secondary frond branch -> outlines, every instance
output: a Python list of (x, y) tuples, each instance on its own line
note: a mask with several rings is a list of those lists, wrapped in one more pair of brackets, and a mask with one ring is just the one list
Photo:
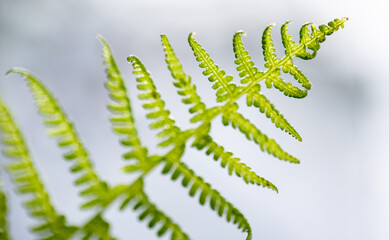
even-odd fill
[(277, 144), (275, 140), (270, 138), (265, 134), (260, 131), (250, 120), (246, 118), (241, 114), (235, 111), (230, 111), (222, 115), (222, 121), (224, 125), (231, 125), (234, 129), (238, 128), (240, 132), (244, 134), (248, 140), (252, 140), (253, 141), (260, 146), (261, 150), (266, 152), (280, 159), (280, 160), (284, 160), (293, 163), (299, 163), (299, 160), (286, 152)]
[(74, 163), (71, 169), (72, 173), (80, 173), (80, 176), (75, 181), (75, 185), (85, 185), (88, 187), (82, 191), (82, 195), (92, 197), (97, 199), (100, 195), (106, 195), (107, 185), (104, 181), (100, 180), (94, 169), (88, 154), (76, 132), (76, 131), (73, 125), (69, 120), (57, 101), (42, 83), (28, 71), (20, 68), (15, 68), (10, 70), (7, 74), (11, 73), (15, 73), (20, 75), (26, 79), (29, 87), (34, 96), (35, 102), (38, 108), (38, 112), (43, 116), (44, 122), (49, 129), (48, 134), (58, 139), (57, 145), (61, 148), (67, 149), (70, 151), (64, 155), (64, 159), (72, 160)]
[(137, 96), (143, 100), (147, 102), (143, 104), (144, 108), (150, 111), (147, 115), (147, 117), (155, 120), (150, 126), (150, 128), (155, 129), (163, 129), (156, 135), (160, 138), (163, 138), (163, 141), (159, 143), (159, 146), (166, 147), (181, 141), (181, 135), (180, 137), (181, 130), (176, 125), (174, 120), (170, 116), (170, 111), (165, 109), (165, 103), (162, 99), (153, 82), (148, 71), (140, 60), (140, 59), (135, 56), (129, 56), (127, 60), (132, 64), (133, 68), (133, 72), (137, 77), (137, 88), (142, 92)]
[(131, 168), (132, 171), (141, 170), (145, 170), (147, 167), (147, 149), (142, 144), (138, 136), (135, 123), (132, 112), (130, 100), (129, 100), (126, 87), (108, 44), (104, 38), (100, 36), (98, 36), (103, 46), (103, 56), (107, 74), (107, 80), (105, 84), (106, 88), (109, 90), (110, 96), (113, 102), (109, 103), (108, 107), (112, 114), (110, 120), (114, 131), (122, 136), (121, 142), (123, 145), (131, 148), (130, 152), (124, 154), (124, 159), (134, 159), (138, 160), (137, 163), (129, 165), (127, 169)]
[(134, 202), (133, 209), (135, 211), (139, 211), (141, 215), (137, 216), (140, 221), (148, 221), (148, 226), (151, 230), (156, 227), (160, 229), (157, 232), (157, 236), (161, 237), (165, 235), (169, 231), (171, 231), (171, 240), (189, 240), (189, 236), (181, 229), (179, 225), (163, 212), (153, 203), (149, 199), (147, 195), (143, 189), (143, 180), (139, 179), (132, 184), (128, 189), (127, 193), (127, 197), (122, 204), (120, 208), (122, 210), (126, 208), (130, 203)]
[(224, 168), (228, 168), (229, 175), (233, 175), (234, 171), (237, 176), (242, 178), (246, 183), (255, 184), (259, 186), (266, 187), (275, 191), (278, 192), (277, 188), (269, 181), (259, 176), (238, 158), (233, 156), (233, 153), (225, 151), (224, 147), (217, 144), (209, 135), (207, 135), (196, 138), (193, 144), (198, 150), (202, 150), (202, 149), (206, 148), (206, 155), (210, 155), (213, 154), (213, 159), (216, 161), (221, 159), (220, 165)]
[(248, 234), (247, 239), (248, 240), (252, 239), (252, 233), (251, 228), (247, 220), (242, 213), (223, 197), (221, 195), (218, 191), (212, 188), (210, 184), (206, 182), (200, 177), (195, 174), (193, 170), (189, 168), (182, 162), (177, 159), (171, 158), (167, 155), (165, 167), (162, 172), (164, 174), (171, 174), (171, 179), (176, 180), (182, 175), (181, 185), (189, 189), (189, 194), (192, 198), (198, 192), (200, 192), (199, 199), (199, 203), (204, 206), (208, 201), (212, 210), (216, 212), (221, 218), (224, 214), (228, 223), (232, 220), (234, 225), (235, 223), (239, 229)]
[[(3, 153), (14, 160), (8, 165), (7, 170), (11, 175), (18, 192), (29, 196), (29, 199), (24, 204), (29, 214), (40, 221), (39, 225), (34, 227), (34, 231), (38, 233), (41, 237), (60, 239), (64, 240), (70, 238), (78, 228), (72, 226), (68, 226), (65, 222), (65, 217), (57, 213), (57, 212), (52, 204), (49, 196), (30, 157), (29, 151), (19, 130), (5, 105), (0, 100), (0, 134), (3, 145)], [(1, 200), (0, 205), (4, 203)]]
[(254, 63), (248, 53), (245, 49), (243, 45), (242, 39), (242, 35), (245, 35), (245, 32), (241, 31), (239, 31), (234, 35), (233, 40), (233, 48), (235, 55), (235, 64), (237, 65), (236, 70), (239, 71), (239, 75), (241, 78), (241, 83), (243, 84), (247, 84), (256, 80), (260, 78), (263, 74), (263, 72), (259, 71), (257, 67), (255, 67)]
[(171, 45), (170, 44), (166, 35), (161, 35), (162, 44), (164, 48), (165, 56), (165, 60), (168, 65), (168, 69), (170, 70), (172, 77), (176, 80), (173, 85), (179, 89), (177, 93), (183, 97), (182, 101), (184, 104), (193, 105), (188, 111), (193, 114), (196, 113), (200, 115), (206, 111), (206, 106), (201, 100), (199, 95), (197, 94), (195, 85), (191, 83), (191, 77), (185, 74), (179, 61), (175, 54)]
[(217, 95), (217, 102), (224, 102), (233, 98), (238, 90), (237, 86), (232, 81), (233, 77), (229, 75), (224, 75), (226, 74), (224, 70), (219, 70), (219, 68), (212, 60), (209, 55), (193, 37), (195, 33), (191, 33), (188, 38), (189, 43), (198, 62), (200, 67), (206, 69), (202, 72), (205, 76), (209, 76), (208, 79), (210, 82), (214, 82), (213, 89), (217, 90), (216, 97)]
[(259, 109), (261, 113), (265, 113), (266, 117), (270, 119), (274, 123), (276, 127), (281, 129), (290, 134), (297, 139), (297, 140), (302, 141), (301, 137), (298, 133), (289, 123), (284, 117), (266, 97), (260, 93), (260, 85), (256, 85), (247, 93), (246, 100), (247, 106), (253, 106)]

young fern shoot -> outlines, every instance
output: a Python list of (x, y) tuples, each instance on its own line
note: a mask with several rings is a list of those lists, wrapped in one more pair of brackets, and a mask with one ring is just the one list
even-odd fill
[[(254, 171), (232, 152), (213, 139), (210, 130), (215, 119), (220, 117), (223, 125), (238, 129), (249, 141), (253, 141), (263, 151), (281, 160), (292, 163), (300, 163), (299, 159), (289, 154), (273, 139), (269, 137), (239, 110), (239, 98), (246, 99), (247, 106), (255, 108), (265, 115), (275, 126), (302, 142), (302, 138), (297, 131), (261, 91), (263, 87), (276, 88), (286, 96), (297, 98), (305, 98), (311, 88), (311, 82), (297, 67), (292, 60), (297, 57), (308, 61), (316, 56), (322, 42), (330, 35), (344, 26), (348, 18), (340, 18), (318, 27), (310, 22), (301, 27), (299, 43), (295, 43), (288, 31), (288, 21), (281, 28), (281, 36), (286, 55), (281, 58), (276, 56), (271, 32), (275, 25), (267, 26), (262, 35), (262, 49), (265, 62), (263, 70), (256, 66), (243, 44), (242, 37), (246, 35), (242, 30), (233, 35), (233, 50), (240, 81), (236, 81), (216, 64), (211, 57), (194, 37), (194, 32), (189, 35), (188, 42), (203, 74), (212, 83), (212, 87), (215, 91), (217, 105), (211, 106), (202, 101), (190, 76), (186, 74), (166, 35), (160, 35), (167, 65), (173, 79), (173, 83), (192, 117), (189, 121), (193, 124), (187, 129), (181, 129), (173, 118), (146, 67), (138, 57), (131, 55), (127, 59), (133, 70), (139, 91), (138, 98), (142, 100), (146, 115), (151, 121), (150, 128), (157, 130), (158, 146), (166, 151), (162, 154), (153, 154), (151, 149), (142, 144), (124, 80), (115, 61), (108, 43), (102, 37), (98, 36), (103, 46), (103, 57), (107, 75), (105, 85), (111, 99), (107, 106), (111, 113), (110, 121), (114, 132), (119, 135), (121, 144), (127, 148), (122, 157), (128, 162), (122, 170), (127, 174), (137, 173), (136, 178), (133, 182), (111, 186), (100, 178), (93, 168), (93, 164), (73, 125), (57, 101), (43, 83), (26, 70), (17, 67), (8, 72), (21, 75), (26, 79), (40, 113), (49, 129), (49, 134), (57, 139), (58, 146), (69, 151), (64, 157), (72, 162), (71, 172), (79, 175), (74, 185), (85, 186), (80, 194), (88, 200), (80, 208), (95, 211), (91, 218), (79, 227), (66, 224), (65, 217), (56, 212), (34, 167), (21, 134), (4, 104), (0, 101), (0, 130), (6, 155), (13, 159), (13, 164), (7, 168), (20, 194), (29, 193), (32, 197), (26, 204), (27, 210), (42, 222), (35, 230), (42, 233), (40, 239), (69, 239), (79, 233), (85, 240), (92, 239), (112, 240), (109, 223), (104, 219), (104, 211), (116, 200), (121, 202), (120, 210), (125, 210), (132, 204), (132, 210), (139, 212), (138, 219), (147, 222), (149, 228), (157, 228), (157, 237), (170, 233), (171, 240), (186, 240), (190, 237), (181, 227), (151, 201), (145, 190), (145, 180), (149, 173), (158, 166), (162, 165), (162, 174), (169, 176), (172, 181), (180, 180), (182, 186), (187, 189), (189, 196), (198, 199), (199, 205), (209, 205), (210, 209), (245, 233), (247, 240), (252, 239), (252, 229), (246, 217), (218, 191), (202, 177), (198, 175), (181, 159), (188, 146), (205, 152), (206, 157), (211, 157), (221, 165), (229, 175), (234, 174), (246, 183), (264, 187), (278, 192), (277, 187)], [(5, 196), (0, 184), (0, 239), (9, 239), (7, 229)], [(282, 78), (281, 71), (292, 76), (301, 86), (297, 87)]]

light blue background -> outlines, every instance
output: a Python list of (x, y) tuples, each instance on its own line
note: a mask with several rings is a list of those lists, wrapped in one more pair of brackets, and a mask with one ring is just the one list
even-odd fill
[[(101, 46), (95, 36), (100, 33), (108, 40), (127, 83), (142, 140), (148, 146), (155, 147), (154, 132), (149, 130), (140, 103), (136, 98), (135, 79), (125, 58), (131, 53), (139, 56), (153, 76), (156, 84), (178, 124), (184, 128), (189, 127), (186, 107), (180, 103), (165, 63), (159, 37), (162, 32), (167, 34), (187, 73), (191, 75), (204, 101), (214, 102), (212, 86), (202, 74), (187, 43), (188, 33), (197, 31), (196, 38), (209, 53), (218, 65), (237, 79), (232, 48), (232, 37), (235, 31), (242, 29), (249, 35), (243, 39), (247, 49), (261, 70), (263, 63), (260, 37), (267, 24), (278, 23), (273, 33), (278, 55), (283, 54), (279, 31), (281, 24), (288, 20), (293, 20), (290, 30), (296, 39), (301, 25), (309, 21), (319, 25), (340, 17), (349, 17), (346, 27), (326, 40), (314, 61), (295, 61), (314, 85), (305, 100), (290, 99), (273, 90), (264, 92), (302, 136), (303, 142), (298, 142), (272, 125), (270, 121), (256, 110), (243, 107), (245, 114), (266, 133), (277, 140), (285, 150), (301, 159), (301, 165), (288, 164), (261, 152), (256, 145), (247, 141), (239, 132), (221, 126), (220, 121), (214, 121), (212, 132), (214, 137), (262, 176), (273, 182), (279, 189), (279, 193), (245, 184), (235, 176), (231, 177), (209, 157), (192, 149), (186, 152), (184, 160), (245, 214), (251, 224), (255, 239), (290, 240), (366, 239), (389, 240), (389, 203), (388, 98), (388, 30), (387, 3), (383, 1), (317, 1), (299, 0), (295, 1), (213, 0), (179, 1), (70, 0), (66, 1), (38, 0), (0, 0), (0, 94), (10, 107), (28, 142), (37, 165), (58, 210), (67, 215), (69, 222), (81, 224), (93, 213), (78, 211), (81, 201), (72, 185), (73, 176), (68, 173), (69, 163), (62, 160), (54, 141), (46, 137), (44, 128), (23, 80), (15, 75), (5, 77), (4, 72), (15, 66), (31, 69), (55, 94), (74, 123), (93, 159), (98, 173), (112, 184), (128, 181), (132, 178), (118, 172), (125, 162), (120, 159), (124, 149), (119, 146), (117, 137), (110, 131), (107, 92), (102, 85), (106, 78), (101, 56)], [(232, 225), (187, 195), (187, 190), (165, 176), (161, 176), (159, 168), (146, 179), (146, 187), (151, 199), (170, 216), (194, 239), (245, 239), (244, 235)], [(117, 212), (118, 202), (105, 215), (112, 223), (112, 234), (121, 239), (156, 239), (155, 230), (149, 231), (144, 223), (137, 222), (137, 214), (131, 211)], [(11, 230), (14, 239), (33, 239), (27, 228), (35, 222), (26, 215), (19, 196), (14, 195), (13, 188), (6, 174), (5, 189), (9, 193)]]

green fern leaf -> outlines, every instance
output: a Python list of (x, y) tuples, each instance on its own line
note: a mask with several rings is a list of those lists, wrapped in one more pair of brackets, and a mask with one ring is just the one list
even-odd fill
[[(235, 223), (240, 230), (248, 233), (247, 240), (251, 240), (252, 236), (251, 228), (247, 220), (242, 213), (223, 197), (221, 195), (217, 190), (212, 189), (211, 185), (195, 174), (193, 170), (189, 168), (183, 163), (178, 160), (171, 157), (167, 157), (165, 167), (162, 173), (165, 174), (171, 173), (171, 180), (177, 180), (181, 175), (182, 177), (181, 183), (184, 187), (189, 189), (189, 194), (191, 197), (195, 196), (197, 192), (200, 192), (199, 199), (199, 203), (204, 206), (208, 201), (212, 210), (216, 212), (221, 218), (224, 214), (228, 223), (232, 220), (234, 225)], [(165, 169), (170, 169), (166, 172)]]
[(127, 194), (127, 198), (123, 202), (120, 208), (122, 210), (126, 208), (131, 202), (134, 202), (133, 211), (142, 211), (138, 217), (138, 219), (141, 221), (148, 219), (148, 226), (150, 229), (155, 228), (159, 223), (160, 227), (156, 235), (160, 237), (165, 235), (169, 231), (171, 231), (171, 240), (189, 240), (188, 235), (182, 231), (178, 224), (174, 223), (173, 220), (160, 210), (157, 207), (157, 206), (150, 201), (147, 195), (143, 190), (143, 182), (140, 178), (139, 180), (134, 182), (131, 186), (128, 187)]
[[(1, 134), (5, 154), (9, 157), (13, 159), (13, 163), (9, 164), (8, 170), (12, 177), (12, 179), (17, 188), (17, 191), (22, 194), (28, 194), (29, 198), (24, 204), (30, 215), (35, 217), (40, 220), (40, 224), (32, 229), (36, 232), (43, 238), (64, 239), (69, 239), (75, 232), (77, 228), (66, 224), (65, 217), (58, 214), (52, 204), (49, 196), (44, 187), (35, 168), (26, 145), (24, 139), (5, 105), (0, 100), (0, 136)], [(4, 214), (1, 213), (5, 210), (5, 205), (0, 207), (0, 217)], [(0, 219), (0, 229), (2, 229), (3, 221)], [(2, 205), (4, 201), (0, 201), (0, 205)]]
[(193, 83), (192, 85), (190, 76), (186, 75), (183, 70), (181, 65), (173, 50), (172, 46), (170, 44), (166, 35), (161, 35), (162, 44), (164, 48), (165, 54), (165, 60), (168, 65), (168, 69), (170, 70), (172, 77), (176, 80), (173, 85), (178, 88), (178, 94), (183, 97), (182, 102), (185, 104), (189, 104), (193, 106), (189, 110), (190, 114), (191, 113), (203, 114), (206, 110), (205, 104), (202, 102), (196, 91), (196, 87)]
[(75, 181), (75, 185), (85, 185), (88, 187), (82, 191), (90, 190), (86, 196), (97, 199), (101, 196), (105, 195), (107, 190), (106, 183), (100, 180), (95, 172), (87, 151), (80, 140), (72, 123), (68, 119), (66, 115), (55, 99), (42, 83), (28, 71), (20, 68), (15, 68), (6, 73), (16, 73), (24, 77), (27, 81), (29, 87), (34, 97), (39, 112), (43, 117), (49, 128), (48, 134), (57, 138), (59, 147), (68, 149), (68, 153), (64, 154), (64, 158), (73, 161), (72, 172), (81, 174)]
[(288, 29), (288, 24), (291, 22), (289, 21), (288, 21), (282, 25), (281, 30), (281, 34), (282, 42), (285, 48), (285, 54), (286, 56), (290, 56), (293, 55), (294, 52), (298, 50), (299, 46), (299, 45), (294, 42), (291, 35), (289, 34)]
[(199, 95), (197, 94), (195, 85), (191, 83), (190, 77), (183, 72), (182, 67), (171, 46), (166, 36), (162, 34), (162, 44), (164, 48), (165, 54), (165, 60), (172, 75), (175, 80), (174, 86), (180, 89), (176, 92), (183, 97), (182, 101), (184, 104), (193, 105), (189, 110), (190, 113), (195, 114), (191, 119), (190, 122), (193, 123), (210, 120), (215, 117), (215, 113), (222, 108), (220, 107), (207, 108), (204, 102), (202, 102)]
[(248, 84), (259, 79), (263, 76), (263, 72), (260, 72), (257, 67), (255, 67), (253, 62), (247, 51), (245, 50), (241, 37), (242, 35), (246, 35), (244, 31), (239, 31), (234, 35), (233, 40), (233, 49), (235, 54), (235, 58), (236, 58), (235, 62), (237, 65), (237, 71), (239, 71), (239, 75), (241, 78), (241, 83), (244, 84)]
[(126, 167), (127, 171), (130, 167), (134, 171), (146, 169), (148, 164), (146, 160), (147, 156), (147, 149), (142, 144), (138, 136), (135, 123), (132, 112), (131, 106), (126, 87), (108, 44), (102, 36), (98, 36), (103, 46), (103, 56), (106, 67), (107, 76), (108, 78), (105, 85), (108, 90), (109, 90), (110, 96), (113, 102), (109, 103), (108, 106), (112, 113), (112, 117), (110, 118), (114, 131), (122, 136), (121, 142), (122, 144), (131, 148), (130, 152), (124, 154), (124, 159), (137, 159), (137, 162)]
[(8, 233), (9, 231), (8, 227), (7, 214), (7, 201), (6, 194), (3, 192), (1, 174), (0, 175), (0, 239), (5, 240), (9, 240), (10, 238)]
[(275, 50), (273, 42), (271, 35), (271, 31), (275, 24), (271, 25), (269, 25), (264, 31), (262, 38), (262, 44), (263, 52), (265, 63), (265, 67), (270, 70), (277, 68), (277, 67), (280, 62), (280, 61), (275, 54)]
[(236, 85), (233, 81), (232, 83), (233, 77), (228, 75), (226, 76), (224, 70), (220, 70), (218, 66), (212, 60), (209, 55), (193, 37), (195, 33), (191, 33), (188, 39), (189, 43), (198, 62), (200, 67), (206, 69), (202, 72), (205, 76), (209, 76), (207, 79), (215, 84), (211, 87), (217, 91), (216, 95), (217, 97), (217, 102), (224, 102), (228, 100), (232, 99), (239, 90)]
[(268, 136), (260, 131), (250, 120), (246, 118), (241, 114), (235, 111), (230, 111), (227, 113), (223, 114), (222, 120), (224, 125), (230, 125), (234, 128), (238, 128), (243, 134), (245, 134), (246, 138), (253, 141), (260, 146), (261, 150), (266, 152), (280, 159), (293, 163), (299, 163), (299, 160), (286, 152), (276, 143), (274, 139), (268, 138)]
[(265, 81), (267, 87), (269, 88), (273, 86), (282, 92), (287, 96), (298, 98), (302, 98), (307, 95), (307, 91), (304, 91), (294, 86), (290, 83), (285, 83), (280, 76), (280, 71), (279, 67), (283, 61), (277, 58), (275, 54), (275, 50), (273, 42), (271, 35), (271, 30), (274, 25), (269, 25), (265, 30), (262, 37), (262, 43), (263, 53), (265, 61), (265, 66), (268, 70), (268, 75)]
[(138, 58), (134, 56), (129, 56), (128, 60), (132, 65), (134, 69), (134, 73), (137, 77), (138, 86), (136, 87), (143, 92), (138, 95), (140, 99), (147, 101), (143, 106), (145, 109), (149, 109), (150, 112), (147, 115), (147, 117), (156, 120), (149, 126), (153, 129), (163, 129), (156, 135), (160, 138), (163, 138), (163, 141), (159, 143), (159, 146), (166, 147), (181, 141), (180, 134), (181, 130), (175, 125), (175, 121), (170, 117), (170, 111), (165, 109), (165, 103), (162, 99), (155, 86), (150, 76), (142, 62)]
[(260, 91), (260, 85), (255, 85), (247, 94), (247, 100), (246, 98), (247, 106), (253, 106), (259, 108), (259, 109), (261, 113), (265, 113), (267, 118), (271, 119), (271, 120), (275, 125), (276, 127), (281, 129), (290, 134), (294, 137), (300, 141), (302, 141), (301, 137), (300, 136), (297, 132), (288, 122), (284, 117), (267, 98), (263, 95), (259, 93)]
[[(311, 86), (311, 84), (309, 81), (299, 69), (294, 65), (293, 64), (291, 57), (285, 64), (282, 68), (283, 72), (291, 74), (298, 82), (302, 84), (302, 85), (305, 89), (310, 90)], [(292, 36), (288, 33), (288, 29), (287, 25), (291, 22), (286, 22), (281, 28), (281, 32), (282, 42), (285, 48), (285, 52), (286, 56), (290, 56), (298, 49), (299, 45), (295, 44), (292, 38)]]
[[(290, 97), (304, 98), (312, 86), (307, 77), (293, 64), (293, 56), (308, 60), (315, 57), (323, 41), (330, 35), (342, 27), (347, 18), (342, 18), (317, 27), (311, 23), (303, 25), (300, 31), (300, 40), (297, 45), (288, 32), (288, 22), (281, 27), (282, 42), (285, 48), (285, 55), (282, 59), (276, 56), (271, 32), (273, 25), (267, 27), (262, 36), (262, 46), (266, 69), (262, 72), (258, 70), (242, 43), (242, 31), (236, 33), (233, 38), (236, 68), (239, 73), (242, 86), (237, 86), (228, 75), (215, 64), (210, 56), (190, 34), (188, 40), (196, 59), (216, 91), (216, 99), (219, 104), (209, 108), (202, 102), (190, 77), (185, 74), (166, 36), (161, 36), (165, 54), (165, 59), (183, 103), (189, 105), (189, 112), (195, 115), (189, 121), (195, 123), (201, 122), (199, 126), (182, 131), (173, 120), (143, 63), (136, 56), (131, 56), (127, 59), (132, 65), (134, 73), (137, 77), (137, 87), (140, 91), (139, 98), (144, 101), (143, 107), (148, 110), (147, 118), (153, 119), (150, 128), (158, 129), (159, 147), (172, 147), (165, 155), (149, 155), (147, 148), (142, 145), (138, 136), (125, 84), (106, 41), (99, 35), (103, 48), (103, 55), (108, 77), (105, 85), (112, 100), (107, 106), (113, 114), (110, 120), (114, 131), (121, 137), (121, 143), (130, 149), (123, 158), (134, 160), (123, 169), (127, 172), (142, 171), (141, 175), (131, 184), (122, 184), (111, 187), (97, 176), (87, 152), (79, 139), (73, 126), (57, 102), (43, 84), (26, 70), (16, 68), (8, 71), (25, 77), (32, 93), (39, 111), (49, 129), (48, 133), (56, 138), (59, 147), (70, 150), (64, 157), (74, 162), (71, 171), (79, 174), (75, 184), (85, 186), (80, 194), (88, 198), (81, 208), (98, 207), (98, 212), (80, 228), (66, 225), (65, 217), (57, 214), (33, 166), (23, 139), (4, 106), (0, 103), (0, 131), (3, 137), (4, 153), (15, 160), (8, 167), (19, 193), (32, 196), (25, 205), (31, 215), (42, 220), (42, 224), (32, 229), (46, 239), (67, 239), (78, 230), (84, 239), (114, 240), (109, 231), (109, 223), (103, 219), (104, 210), (117, 199), (123, 197), (122, 209), (134, 202), (133, 209), (140, 212), (139, 221), (147, 220), (149, 228), (158, 227), (157, 235), (162, 236), (171, 231), (171, 239), (189, 239), (186, 233), (154, 204), (148, 198), (144, 190), (143, 182), (146, 175), (156, 166), (163, 162), (162, 174), (170, 174), (172, 181), (181, 178), (181, 184), (188, 189), (190, 196), (198, 195), (199, 203), (203, 205), (209, 203), (211, 209), (235, 224), (240, 229), (248, 234), (247, 239), (252, 239), (251, 228), (243, 214), (224, 198), (206, 182), (180, 161), (190, 138), (194, 139), (192, 146), (200, 150), (205, 149), (205, 153), (220, 161), (222, 167), (227, 168), (230, 175), (234, 173), (248, 183), (260, 185), (278, 191), (275, 186), (258, 175), (232, 153), (227, 151), (210, 137), (211, 122), (220, 115), (223, 123), (239, 129), (247, 138), (259, 145), (262, 150), (282, 160), (298, 163), (298, 159), (285, 152), (274, 140), (267, 137), (249, 120), (237, 111), (239, 107), (237, 102), (241, 96), (246, 97), (247, 105), (256, 107), (263, 113), (278, 127), (301, 141), (301, 137), (274, 106), (261, 92), (260, 83), (263, 79), (268, 88), (274, 87)], [(5, 196), (0, 187), (0, 239), (6, 238), (6, 230), (5, 217), (6, 213)], [(281, 70), (299, 82), (303, 89), (284, 81)]]
[(224, 168), (228, 167), (228, 171), (229, 175), (233, 175), (234, 171), (237, 176), (242, 178), (246, 183), (255, 184), (259, 186), (267, 187), (268, 188), (274, 190), (278, 192), (277, 188), (272, 183), (265, 179), (259, 176), (254, 172), (245, 164), (241, 162), (239, 158), (233, 157), (233, 153), (224, 151), (224, 147), (219, 145), (208, 135), (206, 136), (202, 136), (201, 139), (197, 139), (193, 142), (193, 146), (200, 150), (207, 147), (206, 154), (209, 155), (213, 154), (213, 158), (216, 162), (220, 157), (221, 161), (221, 166)]
[(158, 209), (156, 205), (150, 202), (146, 194), (137, 195), (136, 203), (134, 206), (134, 210), (142, 208), (142, 211), (138, 218), (141, 222), (147, 218), (149, 218), (148, 228), (154, 228), (158, 222), (162, 225), (157, 232), (157, 235), (160, 237), (164, 235), (167, 231), (171, 230), (171, 240), (176, 240), (181, 239), (179, 240), (189, 239), (188, 235), (184, 232), (181, 229), (178, 225), (171, 220), (171, 218), (166, 215)]

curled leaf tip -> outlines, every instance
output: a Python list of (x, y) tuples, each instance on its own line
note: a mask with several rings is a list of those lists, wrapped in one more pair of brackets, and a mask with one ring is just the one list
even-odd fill
[(127, 58), (128, 63), (129, 62), (132, 62), (134, 59), (135, 58), (137, 57), (134, 55), (129, 55)]
[(97, 34), (97, 36), (96, 36), (100, 41), (105, 42), (105, 40), (101, 34)]
[(239, 30), (235, 33), (240, 34), (244, 35), (242, 36), (247, 36), (246, 32), (243, 30)]
[(191, 32), (189, 36), (189, 38), (193, 38), (197, 33), (195, 32)]
[(7, 76), (8, 75), (12, 73), (18, 73), (24, 75), (29, 74), (29, 71), (26, 69), (19, 67), (15, 67), (7, 71), (5, 75)]

